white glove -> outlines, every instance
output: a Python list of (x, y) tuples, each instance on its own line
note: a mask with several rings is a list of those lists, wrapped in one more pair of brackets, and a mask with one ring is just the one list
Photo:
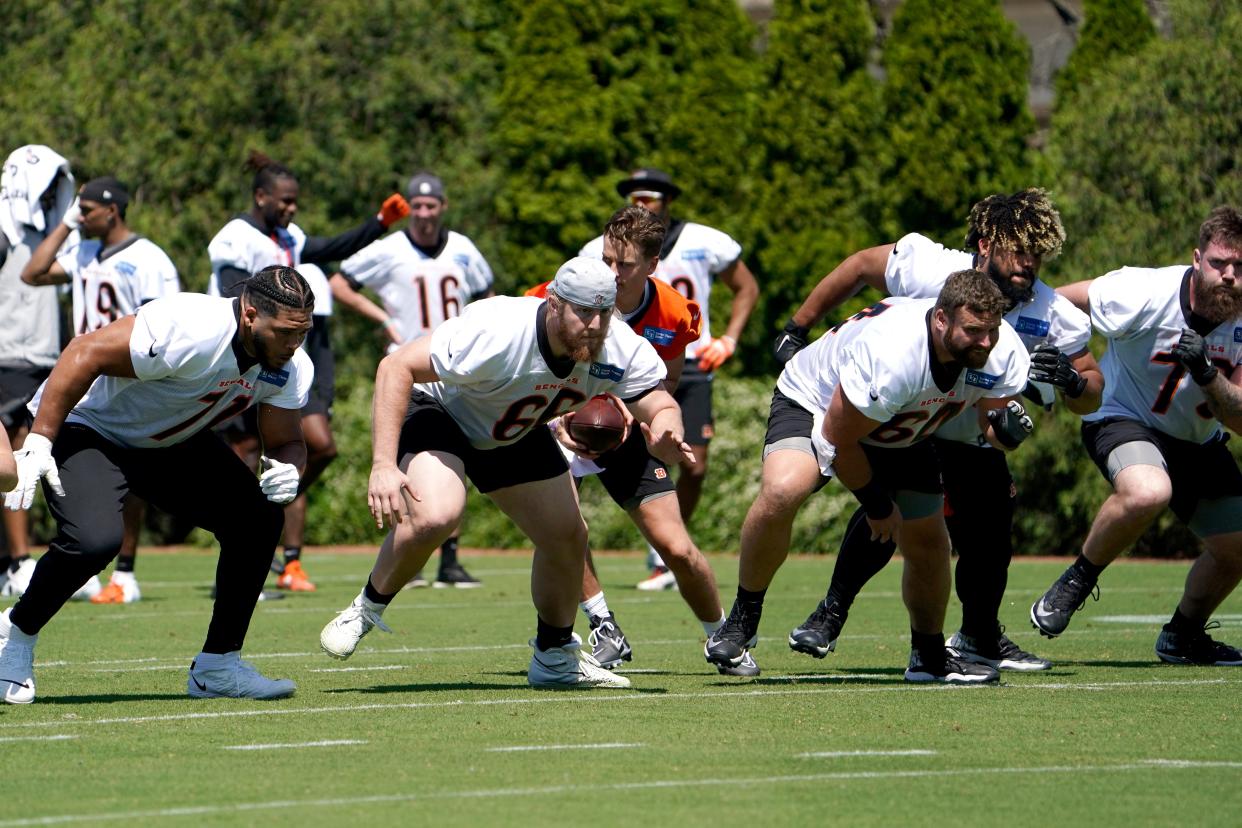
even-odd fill
[(62, 223), (71, 230), (76, 230), (80, 227), (82, 216), (79, 199), (75, 198), (71, 205), (67, 209), (62, 219)]
[(263, 456), (261, 462), (264, 470), (259, 479), (260, 487), (267, 498), (271, 501), (278, 504), (287, 504), (297, 496), (300, 479), (299, 471), (295, 465), (282, 462)]
[(46, 478), (48, 484), (57, 495), (64, 496), (65, 492), (61, 484), (56, 464), (52, 456), (52, 442), (42, 435), (32, 432), (27, 435), (22, 449), (14, 453), (16, 461), (19, 481), (16, 488), (5, 495), (4, 502), (5, 507), (13, 511), (29, 509), (32, 504), (35, 490), (40, 479)]

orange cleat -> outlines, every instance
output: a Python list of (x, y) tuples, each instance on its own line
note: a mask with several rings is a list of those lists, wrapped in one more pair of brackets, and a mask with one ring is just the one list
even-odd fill
[(89, 599), (92, 604), (120, 604), (124, 603), (124, 593), (122, 587), (118, 584), (114, 582), (109, 582), (99, 593)]
[(286, 564), (282, 573), (278, 578), (276, 584), (278, 588), (298, 592), (311, 592), (316, 591), (316, 586), (309, 579), (301, 565), (300, 560), (295, 560)]

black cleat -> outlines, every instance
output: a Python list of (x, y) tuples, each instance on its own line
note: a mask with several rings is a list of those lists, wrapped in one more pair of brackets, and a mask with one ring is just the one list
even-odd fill
[(1099, 601), (1099, 590), (1096, 582), (1085, 580), (1072, 565), (1062, 575), (1043, 596), (1032, 605), (1030, 612), (1031, 623), (1040, 634), (1053, 639), (1065, 631), (1075, 611), (1081, 609), (1089, 596)]
[(788, 638), (789, 647), (794, 651), (804, 653), (820, 659), (825, 658), (828, 653), (834, 651), (837, 640), (847, 617), (847, 611), (834, 601), (830, 603), (826, 597), (820, 601), (816, 608), (803, 624), (791, 631)]
[(483, 586), (481, 581), (471, 576), (459, 563), (441, 567), (436, 579), (432, 585), (436, 588), (474, 588)]
[(738, 665), (730, 667), (721, 666), (717, 665), (718, 672), (722, 675), (740, 677), (756, 677), (760, 675), (761, 671), (754, 659), (749, 649), (747, 649)]
[(925, 660), (917, 650), (912, 650), (908, 666), (904, 674), (905, 681), (917, 683), (979, 684), (999, 682), (999, 674), (997, 670), (987, 665), (968, 662), (960, 658), (949, 650), (945, 650), (942, 658)]
[(957, 653), (960, 658), (969, 662), (986, 665), (999, 670), (1026, 671), (1040, 671), (1052, 668), (1052, 662), (1024, 650), (1006, 636), (1002, 627), (995, 640), (988, 640), (965, 635), (959, 631), (948, 640), (946, 646)]
[(1242, 650), (1213, 639), (1207, 634), (1207, 630), (1219, 628), (1219, 622), (1211, 622), (1201, 630), (1189, 633), (1172, 629), (1171, 624), (1165, 624), (1155, 646), (1155, 652), (1162, 661), (1169, 663), (1208, 666), (1242, 666)]
[(590, 619), (590, 632), (587, 640), (592, 649), (592, 655), (604, 669), (613, 670), (624, 661), (630, 661), (632, 657), (632, 649), (620, 627), (616, 623), (615, 617), (610, 613), (603, 616), (595, 616)]
[(749, 607), (735, 603), (729, 616), (722, 627), (707, 638), (704, 649), (704, 654), (707, 661), (719, 667), (736, 668), (746, 659), (749, 650), (757, 645), (757, 629), (762, 607)]

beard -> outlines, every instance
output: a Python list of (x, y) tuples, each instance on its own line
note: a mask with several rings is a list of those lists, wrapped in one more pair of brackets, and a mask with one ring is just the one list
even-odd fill
[(1214, 323), (1220, 323), (1232, 318), (1242, 315), (1242, 287), (1229, 287), (1223, 284), (1212, 286), (1207, 285), (1200, 270), (1195, 270), (1192, 279), (1192, 287), (1195, 313)]
[[(1008, 303), (1011, 309), (1017, 305), (1024, 304), (1032, 300), (1034, 296), (1034, 285), (1037, 275), (1031, 271), (1016, 271), (1012, 274), (1007, 274), (1001, 271), (994, 261), (990, 259), (987, 264), (985, 270), (986, 275), (994, 282)], [(1012, 275), (1020, 275), (1026, 278), (1028, 282), (1027, 287), (1021, 287), (1012, 282)]]
[(985, 366), (990, 355), (990, 349), (977, 346), (958, 347), (951, 342), (947, 333), (942, 344), (955, 361), (973, 370), (979, 370)]
[(253, 345), (256, 358), (261, 366), (266, 370), (277, 371), (282, 369), (289, 361), (289, 359), (282, 359), (274, 355), (265, 342), (256, 336), (253, 341)]
[(584, 335), (572, 343), (567, 343), (568, 356), (576, 362), (590, 362), (595, 361), (603, 347), (604, 341), (603, 337), (596, 338)]

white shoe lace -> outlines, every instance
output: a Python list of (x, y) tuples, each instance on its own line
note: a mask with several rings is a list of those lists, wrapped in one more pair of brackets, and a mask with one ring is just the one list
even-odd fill
[(383, 621), (379, 614), (360, 603), (351, 603), (351, 605), (339, 612), (335, 623), (339, 626), (349, 624), (358, 623), (362, 625), (359, 636), (365, 633), (373, 626), (387, 633), (393, 632)]

